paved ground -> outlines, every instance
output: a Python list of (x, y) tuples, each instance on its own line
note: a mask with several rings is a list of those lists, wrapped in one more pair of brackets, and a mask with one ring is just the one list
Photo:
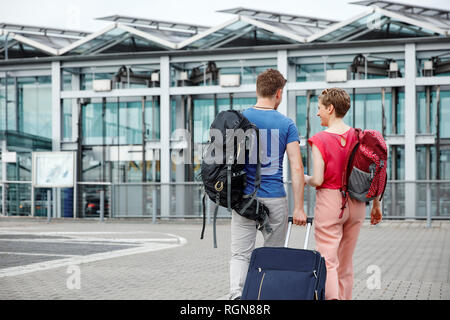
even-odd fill
[[(148, 220), (121, 220), (101, 222), (93, 220), (54, 220), (50, 223), (40, 219), (20, 218), (0, 218), (0, 299), (212, 299), (223, 299), (228, 290), (228, 270), (230, 234), (229, 221), (220, 221), (218, 227), (218, 248), (214, 250), (212, 240), (212, 225), (207, 226), (206, 239), (199, 240), (201, 228), (200, 222), (162, 222), (154, 225)], [(409, 222), (385, 221), (375, 228), (366, 222), (361, 232), (354, 258), (355, 274), (354, 299), (433, 299), (450, 300), (450, 222), (433, 222), (432, 229), (427, 229), (424, 222)], [(302, 248), (306, 228), (294, 227), (290, 243), (291, 247)], [(314, 248), (314, 240), (312, 236), (309, 248)], [(258, 246), (263, 238), (258, 235)]]

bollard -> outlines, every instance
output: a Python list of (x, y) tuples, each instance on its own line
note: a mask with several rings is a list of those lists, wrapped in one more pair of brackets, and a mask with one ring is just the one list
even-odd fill
[(157, 209), (157, 193), (156, 186), (153, 186), (152, 197), (152, 205), (153, 203), (152, 210), (152, 223), (154, 224), (156, 223)]
[(426, 205), (427, 223), (427, 228), (431, 228), (431, 187), (429, 183), (427, 183), (426, 196)]
[(104, 190), (101, 190), (100, 193), (100, 221), (103, 222), (104, 220)]
[(47, 222), (50, 222), (51, 220), (51, 192), (49, 189), (47, 192)]

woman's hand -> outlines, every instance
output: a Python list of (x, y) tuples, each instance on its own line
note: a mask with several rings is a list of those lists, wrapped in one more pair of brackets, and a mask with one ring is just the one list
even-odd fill
[(375, 225), (382, 221), (382, 213), (379, 203), (378, 205), (374, 203), (374, 204), (371, 211), (371, 225)]

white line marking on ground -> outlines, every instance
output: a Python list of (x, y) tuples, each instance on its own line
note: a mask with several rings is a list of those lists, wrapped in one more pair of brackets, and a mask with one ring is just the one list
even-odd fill
[(162, 234), (166, 235), (166, 233), (157, 232), (143, 231), (139, 231), (117, 232), (84, 232), (86, 231), (78, 232), (55, 231), (47, 232), (38, 232), (22, 231), (18, 229), (8, 229), (0, 228), (0, 234), (17, 235), (34, 235), (43, 236), (66, 235), (98, 235), (121, 234)]
[(43, 271), (71, 265), (77, 265), (126, 256), (130, 255), (150, 252), (173, 248), (185, 245), (188, 241), (184, 238), (176, 235), (170, 235), (176, 237), (176, 242), (170, 243), (163, 243), (143, 242), (141, 247), (132, 248), (99, 253), (83, 256), (75, 256), (64, 259), (55, 260), (8, 268), (0, 269), (0, 278), (25, 274), (38, 271)]
[(73, 255), (57, 254), (39, 253), (34, 253), (16, 252), (0, 252), (0, 256), (1, 254), (10, 255), (21, 255), (38, 256), (44, 256), (67, 257), (74, 257), (78, 255)]
[(0, 241), (13, 242), (22, 242), (45, 243), (67, 243), (76, 244), (83, 243), (100, 244), (104, 245), (107, 243), (111, 245), (141, 244), (146, 243), (178, 243), (179, 239), (169, 238), (148, 238), (128, 239), (126, 238), (122, 239), (110, 238), (112, 239), (100, 238), (78, 238), (56, 239), (42, 239), (22, 238), (18, 239), (17, 238), (13, 239), (0, 239)]

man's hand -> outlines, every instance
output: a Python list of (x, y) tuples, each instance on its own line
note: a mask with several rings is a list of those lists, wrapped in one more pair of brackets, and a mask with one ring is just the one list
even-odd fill
[(382, 221), (382, 212), (380, 206), (374, 204), (371, 211), (371, 225), (375, 225)]
[(305, 226), (307, 221), (307, 216), (303, 209), (303, 208), (299, 209), (294, 209), (293, 214), (293, 224), (301, 226)]
[(305, 186), (309, 184), (309, 179), (312, 177), (306, 174), (304, 174), (304, 176)]

